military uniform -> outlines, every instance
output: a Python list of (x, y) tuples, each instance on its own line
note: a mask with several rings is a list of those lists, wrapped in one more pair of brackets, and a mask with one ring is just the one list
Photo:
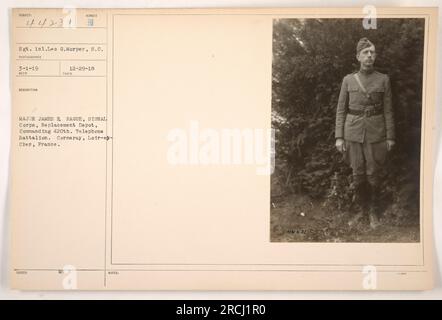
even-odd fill
[(353, 172), (353, 180), (356, 196), (361, 198), (362, 186), (367, 180), (370, 188), (370, 200), (373, 210), (378, 210), (380, 179), (379, 173), (385, 162), (387, 154), (387, 145), (386, 140), (395, 140), (394, 120), (393, 113), (391, 87), (389, 77), (385, 74), (373, 70), (362, 70), (345, 76), (343, 80), (339, 96), (336, 117), (335, 139), (344, 138), (345, 147), (344, 158), (351, 167)]
[(342, 84), (337, 107), (335, 138), (344, 138), (346, 145), (346, 159), (352, 167), (354, 175), (365, 175), (370, 176), (377, 175), (385, 160), (387, 152), (387, 148), (385, 140), (394, 140), (395, 138), (390, 81), (388, 76), (374, 70), (369, 73), (357, 72), (360, 80), (367, 93), (363, 92), (355, 77), (355, 73), (345, 76)]
[(374, 70), (368, 73), (359, 71), (357, 73), (361, 82), (369, 95), (369, 97), (363, 92), (354, 76), (355, 72), (344, 77), (341, 88), (339, 97), (337, 110), (335, 138), (343, 138), (347, 141), (362, 143), (365, 141), (372, 143), (383, 141), (387, 139), (394, 140), (395, 136), (390, 81), (387, 75)]

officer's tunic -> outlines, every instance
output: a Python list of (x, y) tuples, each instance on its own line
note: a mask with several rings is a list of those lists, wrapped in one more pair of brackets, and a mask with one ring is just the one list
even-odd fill
[(375, 175), (385, 161), (387, 152), (386, 139), (391, 140), (395, 139), (394, 121), (392, 105), (392, 98), (390, 81), (388, 75), (373, 70), (368, 72), (364, 72), (360, 71), (357, 73), (362, 84), (366, 90), (365, 94), (355, 78), (354, 73), (345, 76), (343, 80), (338, 101), (336, 119), (335, 138), (341, 138), (345, 139), (346, 149), (345, 157), (353, 169), (353, 175)]

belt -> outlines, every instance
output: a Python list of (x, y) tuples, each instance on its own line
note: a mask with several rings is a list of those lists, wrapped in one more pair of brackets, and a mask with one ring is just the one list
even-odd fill
[(361, 110), (355, 109), (351, 109), (349, 108), (347, 113), (353, 115), (364, 115), (367, 117), (368, 117), (381, 114), (383, 113), (383, 110), (379, 108), (375, 108), (374, 106), (367, 106), (365, 109)]

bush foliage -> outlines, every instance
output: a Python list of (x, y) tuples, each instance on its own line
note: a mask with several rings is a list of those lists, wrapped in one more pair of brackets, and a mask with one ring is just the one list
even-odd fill
[[(419, 191), (420, 143), (422, 98), (424, 38), (425, 24), (423, 19), (377, 19), (377, 29), (364, 29), (361, 19), (280, 19), (274, 21), (273, 36), (272, 124), (276, 132), (276, 169), (272, 179), (272, 197), (282, 190), (307, 194), (315, 198), (322, 199), (336, 195), (336, 187), (345, 193), (349, 191), (351, 171), (335, 148), (334, 128), (338, 96), (343, 77), (359, 69), (359, 65), (356, 59), (356, 44), (361, 37), (367, 37), (376, 45), (377, 59), (375, 65), (377, 70), (390, 76), (392, 86), (396, 133), (396, 142), (395, 151), (391, 152), (386, 167), (383, 188), (384, 197), (403, 207), (415, 206)], [(349, 196), (340, 194), (336, 205), (340, 207), (348, 203)]]

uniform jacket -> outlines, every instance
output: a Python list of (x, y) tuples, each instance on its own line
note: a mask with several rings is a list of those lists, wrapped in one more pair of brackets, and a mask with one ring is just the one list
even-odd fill
[[(386, 139), (393, 140), (395, 139), (394, 121), (392, 105), (392, 98), (390, 81), (388, 75), (375, 71), (368, 73), (361, 73), (359, 70), (358, 75), (370, 98), (368, 98), (359, 85), (353, 74), (346, 75), (343, 80), (338, 101), (336, 119), (335, 138), (343, 138), (346, 140), (362, 143), (365, 141), (372, 143), (382, 141)], [(363, 110), (373, 108), (374, 105), (381, 110), (380, 114), (368, 116), (363, 114), (359, 115), (348, 114), (348, 109)]]

